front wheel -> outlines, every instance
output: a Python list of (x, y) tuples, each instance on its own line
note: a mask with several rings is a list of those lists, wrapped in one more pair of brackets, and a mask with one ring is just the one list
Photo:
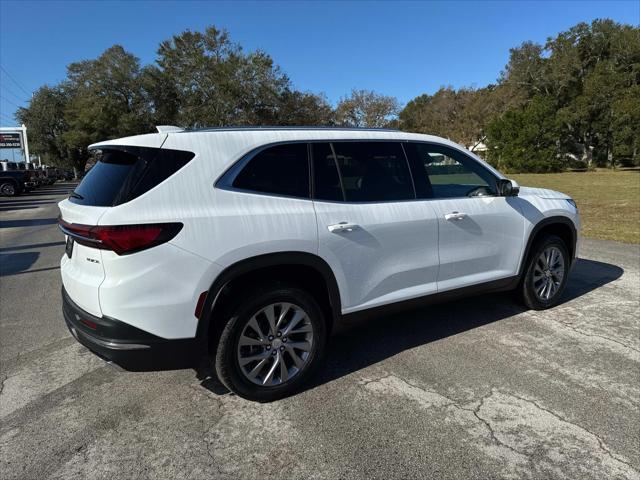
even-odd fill
[(562, 239), (552, 234), (536, 244), (528, 261), (527, 267), (521, 286), (521, 296), (526, 306), (532, 309), (539, 310), (550, 308), (558, 304), (565, 288), (569, 272), (570, 261), (567, 249)]
[(220, 380), (229, 390), (246, 399), (266, 402), (289, 396), (301, 387), (310, 377), (320, 364), (326, 341), (326, 324), (324, 316), (315, 299), (306, 291), (291, 286), (281, 286), (270, 289), (262, 290), (250, 296), (251, 300), (233, 309), (219, 339), (215, 361), (216, 372)]
[(3, 182), (0, 186), (0, 194), (4, 196), (15, 196), (18, 194), (18, 190), (15, 184), (11, 182)]

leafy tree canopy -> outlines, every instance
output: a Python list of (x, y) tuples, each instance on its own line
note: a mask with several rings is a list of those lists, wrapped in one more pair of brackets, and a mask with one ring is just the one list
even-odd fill
[(640, 29), (608, 20), (595, 20), (591, 24), (581, 23), (540, 45), (528, 41), (510, 51), (509, 60), (496, 85), (480, 89), (464, 89), (442, 88), (432, 95), (422, 95), (409, 102), (399, 115), (401, 126), (412, 131), (432, 133), (446, 137), (467, 146), (483, 139), (488, 147), (487, 157), (491, 161), (511, 171), (557, 171), (571, 167), (615, 166), (622, 164), (640, 165)]
[(369, 90), (355, 90), (354, 88), (349, 96), (342, 98), (339, 102), (336, 109), (336, 121), (339, 125), (351, 127), (367, 127), (378, 128), (385, 127), (396, 116), (400, 109), (397, 99), (393, 97), (381, 95)]

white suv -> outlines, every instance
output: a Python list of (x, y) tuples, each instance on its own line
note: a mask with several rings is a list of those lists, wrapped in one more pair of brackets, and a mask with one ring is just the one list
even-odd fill
[(60, 227), (67, 237), (66, 252), (61, 261), (65, 320), (74, 336), (93, 351), (129, 369), (167, 368), (183, 361), (192, 366), (214, 366), (220, 381), (243, 398), (265, 401), (288, 395), (308, 379), (320, 362), (331, 329), (365, 314), (378, 315), (391, 309), (488, 291), (518, 289), (527, 307), (541, 310), (558, 304), (576, 254), (579, 218), (575, 203), (565, 194), (543, 189), (521, 188), (470, 152), (443, 138), (388, 130), (296, 128), (226, 128), (186, 132), (174, 127), (158, 127), (159, 133), (113, 140), (93, 145), (98, 160), (69, 199), (60, 202)]

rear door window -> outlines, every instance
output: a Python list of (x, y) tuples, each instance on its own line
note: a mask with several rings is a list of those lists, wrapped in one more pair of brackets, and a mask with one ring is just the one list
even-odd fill
[(306, 143), (295, 143), (278, 145), (264, 149), (253, 156), (236, 177), (233, 182), (233, 187), (238, 189), (256, 192), (295, 197), (309, 198), (309, 165)]
[(415, 198), (414, 191), (408, 164), (400, 143), (392, 142), (334, 142), (333, 146), (341, 178), (346, 202), (373, 202), (407, 200)]
[(113, 206), (125, 203), (143, 194), (171, 176), (190, 161), (195, 155), (191, 152), (143, 147), (115, 147), (101, 149), (95, 153), (96, 162), (85, 175), (82, 181), (69, 198), (71, 202), (83, 205), (94, 206)]
[(344, 199), (342, 187), (336, 161), (330, 143), (313, 143), (311, 146), (313, 166), (314, 192), (314, 199), (333, 201), (343, 201)]

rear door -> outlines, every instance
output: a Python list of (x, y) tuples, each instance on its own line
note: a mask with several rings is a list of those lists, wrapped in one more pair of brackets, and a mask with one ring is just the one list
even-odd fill
[(516, 204), (517, 198), (497, 196), (496, 178), (492, 173), (473, 158), (448, 146), (422, 143), (407, 143), (405, 147), (413, 168), (416, 183), (423, 182), (429, 190), (424, 196), (432, 198), (431, 204), (437, 216), (439, 227), (439, 248), (440, 266), (438, 276), (438, 290), (443, 291), (504, 278), (516, 275), (520, 256), (523, 246), (524, 218)]
[(437, 242), (438, 230), (435, 212), (424, 202), (416, 200), (410, 172), (401, 144), (397, 142), (336, 142), (311, 144), (314, 186), (314, 204), (317, 218), (320, 256), (329, 262), (340, 286), (343, 314), (436, 292), (438, 265)]

